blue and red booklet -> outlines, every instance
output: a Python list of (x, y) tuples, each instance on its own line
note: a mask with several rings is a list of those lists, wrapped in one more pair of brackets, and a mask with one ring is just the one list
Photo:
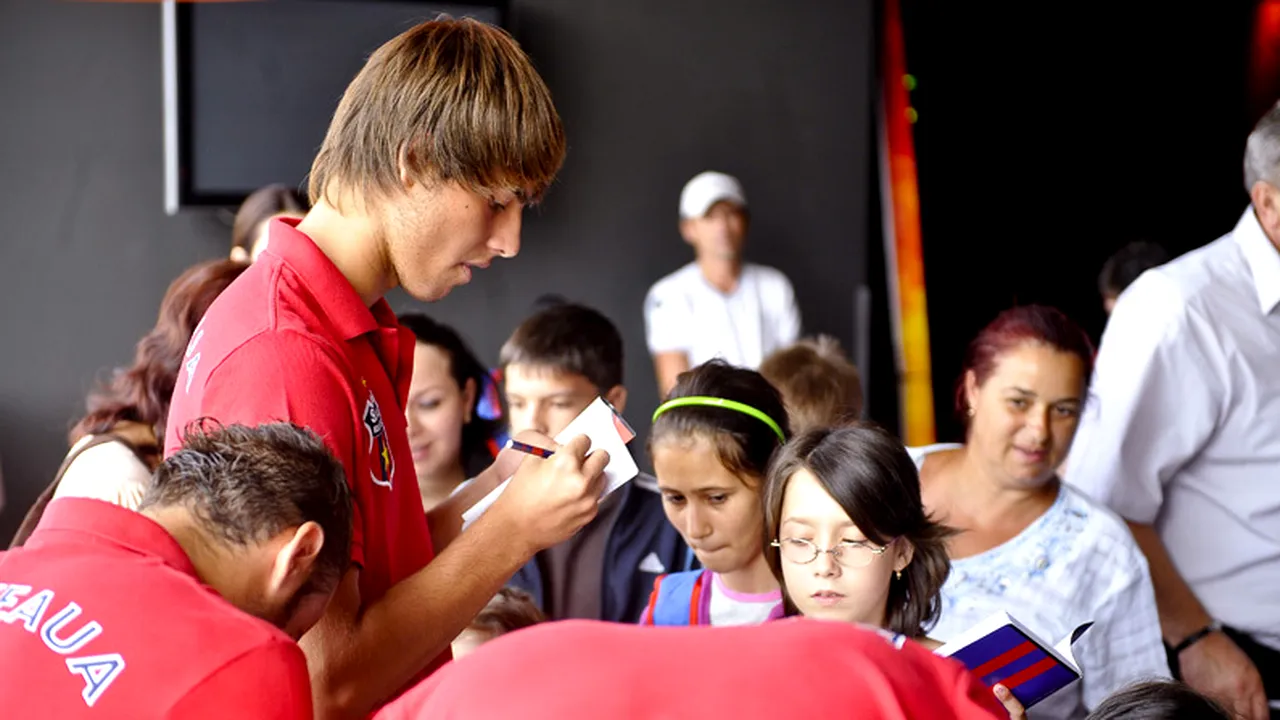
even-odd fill
[(1070, 647), (1093, 623), (1082, 624), (1055, 646), (1051, 646), (1007, 613), (997, 612), (936, 650), (937, 655), (952, 657), (960, 661), (988, 687), (1003, 683), (1025, 707), (1029, 708), (1080, 678), (1081, 672)]

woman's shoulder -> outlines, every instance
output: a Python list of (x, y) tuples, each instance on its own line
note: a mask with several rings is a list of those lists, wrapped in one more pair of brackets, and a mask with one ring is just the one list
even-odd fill
[(919, 446), (906, 446), (906, 450), (909, 456), (916, 465), (917, 469), (922, 469), (925, 461), (929, 456), (937, 454), (960, 449), (964, 445), (957, 443), (936, 443), (932, 444)]
[(1060, 507), (1064, 526), (1072, 530), (1077, 542), (1100, 554), (1112, 556), (1119, 560), (1133, 561), (1144, 557), (1125, 521), (1106, 506), (1070, 485), (1063, 483)]
[(150, 481), (151, 471), (138, 457), (132, 447), (119, 440), (111, 439), (83, 448), (96, 440), (99, 436), (90, 436), (79, 441), (71, 452), (78, 452), (63, 474), (53, 497), (85, 497), (99, 499), (135, 509)]

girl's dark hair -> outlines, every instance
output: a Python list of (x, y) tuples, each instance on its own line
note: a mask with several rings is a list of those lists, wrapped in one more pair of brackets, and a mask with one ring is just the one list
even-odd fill
[(1087, 389), (1093, 368), (1095, 352), (1093, 345), (1086, 332), (1077, 324), (1056, 308), (1042, 305), (1026, 305), (1008, 309), (1002, 312), (977, 335), (967, 348), (961, 373), (955, 387), (955, 405), (957, 414), (966, 425), (968, 421), (968, 402), (965, 389), (965, 376), (973, 370), (978, 386), (984, 385), (994, 371), (1002, 355), (1027, 342), (1044, 345), (1057, 351), (1076, 355), (1082, 362), (1082, 384)]
[(1218, 704), (1180, 682), (1160, 681), (1150, 681), (1132, 685), (1107, 697), (1087, 716), (1086, 720), (1213, 720), (1218, 718), (1229, 720), (1233, 716)]
[[(678, 441), (700, 437), (709, 440), (714, 446), (721, 464), (735, 475), (753, 477), (763, 481), (772, 458), (782, 443), (772, 428), (758, 418), (732, 409), (701, 406), (684, 406), (667, 410), (653, 422), (648, 443), (651, 457), (654, 447), (665, 442)], [(680, 374), (667, 400), (683, 397), (706, 396), (732, 400), (752, 407), (762, 412), (776, 423), (786, 437), (790, 436), (787, 414), (779, 393), (763, 376), (754, 371), (732, 366), (720, 360), (713, 360)]]
[[(917, 468), (901, 442), (875, 424), (860, 422), (836, 428), (814, 429), (798, 436), (784, 446), (771, 469), (765, 493), (766, 543), (778, 540), (784, 498), (789, 481), (798, 470), (807, 469), (871, 542), (883, 546), (895, 540), (909, 542), (913, 549), (912, 561), (902, 571), (902, 578), (892, 580), (886, 610), (886, 628), (913, 638), (922, 634), (935, 623), (940, 612), (940, 591), (951, 569), (945, 542), (954, 531), (929, 519), (923, 508)], [(783, 588), (788, 615), (798, 612), (786, 593), (779, 549), (766, 544), (765, 559)]]
[(462, 429), (461, 460), (467, 477), (473, 477), (491, 464), (493, 457), (488, 444), (497, 430), (497, 423), (480, 417), (479, 408), (487, 385), (492, 380), (488, 372), (458, 333), (454, 329), (420, 313), (407, 313), (399, 316), (399, 322), (413, 333), (417, 342), (439, 348), (448, 356), (452, 377), (460, 390), (465, 388), (467, 380), (473, 380), (475, 387), (475, 395), (470, 409), (471, 419)]
[(163, 446), (168, 409), (187, 346), (197, 326), (212, 303), (249, 265), (229, 260), (216, 260), (194, 265), (173, 281), (162, 300), (156, 326), (138, 342), (133, 366), (116, 370), (112, 377), (88, 396), (87, 413), (72, 429), (69, 438), (72, 444), (84, 436), (108, 432), (119, 423), (129, 421), (151, 426), (159, 445)]
[(250, 254), (260, 224), (276, 215), (283, 213), (304, 214), (307, 210), (307, 204), (296, 191), (283, 184), (271, 184), (258, 189), (248, 196), (239, 207), (232, 224), (232, 249), (239, 248)]

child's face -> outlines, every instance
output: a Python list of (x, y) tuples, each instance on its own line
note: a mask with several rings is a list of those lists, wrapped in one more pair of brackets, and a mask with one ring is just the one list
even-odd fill
[[(884, 552), (875, 554), (881, 546), (871, 543), (844, 510), (809, 471), (802, 468), (792, 475), (787, 484), (782, 507), (778, 541), (783, 545), (781, 563), (786, 593), (798, 610), (807, 617), (884, 627), (886, 620), (886, 607), (894, 572), (905, 567), (910, 559), (910, 551), (903, 552), (904, 541), (892, 542)], [(806, 542), (821, 550), (840, 547), (842, 562), (838, 562), (828, 553), (819, 552), (816, 558), (806, 563), (797, 562), (790, 558), (812, 552)]]
[(557, 435), (598, 396), (599, 391), (586, 377), (576, 374), (560, 372), (550, 368), (517, 364), (506, 365), (504, 372), (504, 389), (509, 411), (509, 428), (513, 435), (525, 430), (535, 430), (552, 437)]
[(761, 540), (763, 518), (758, 484), (750, 485), (722, 466), (712, 442), (696, 436), (689, 440), (675, 440), (654, 445), (653, 460), (665, 512), (669, 520), (696, 554), (704, 568), (723, 574), (746, 568), (764, 554)]

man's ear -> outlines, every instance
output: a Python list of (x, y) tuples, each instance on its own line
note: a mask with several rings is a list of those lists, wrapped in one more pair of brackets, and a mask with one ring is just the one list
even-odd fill
[(276, 553), (276, 558), (270, 575), (270, 591), (279, 597), (286, 598), (291, 597), (310, 579), (324, 542), (324, 533), (320, 526), (311, 520), (292, 530), (291, 534), (287, 531), (283, 543)]
[(695, 245), (696, 241), (694, 225), (695, 220), (685, 219), (679, 220), (679, 230), (682, 237), (688, 245)]
[(402, 145), (398, 153), (397, 163), (397, 167), (399, 179), (404, 190), (410, 190), (418, 182), (411, 168), (414, 160), (413, 152), (406, 143), (406, 145)]
[(604, 399), (610, 403), (616, 411), (620, 414), (624, 412), (628, 395), (626, 389), (623, 385), (619, 384), (610, 389), (604, 396)]
[(1250, 191), (1250, 196), (1255, 215), (1263, 229), (1273, 244), (1280, 248), (1280, 190), (1265, 181), (1256, 181)]

